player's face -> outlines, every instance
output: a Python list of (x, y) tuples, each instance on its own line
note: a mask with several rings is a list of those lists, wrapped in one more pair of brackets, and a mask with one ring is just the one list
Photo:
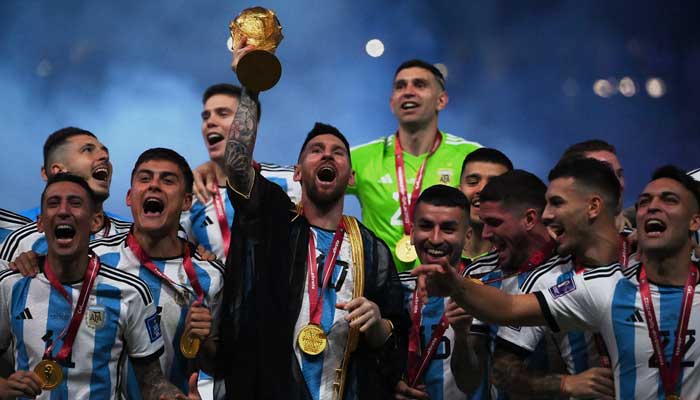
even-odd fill
[(127, 205), (131, 208), (135, 229), (158, 236), (164, 236), (177, 232), (181, 212), (190, 209), (192, 198), (191, 193), (185, 193), (185, 178), (179, 167), (173, 162), (166, 160), (150, 160), (139, 165), (132, 180), (131, 187), (127, 194)]
[(543, 212), (542, 219), (550, 235), (557, 244), (557, 251), (560, 255), (577, 254), (582, 244), (582, 235), (588, 225), (587, 208), (589, 199), (575, 187), (573, 177), (555, 179), (550, 182), (546, 194), (546, 206)]
[(76, 135), (67, 139), (64, 155), (59, 163), (51, 167), (52, 169), (51, 173), (66, 172), (79, 176), (86, 180), (100, 202), (108, 199), (112, 173), (112, 165), (109, 158), (109, 153), (107, 148), (95, 138), (87, 135)]
[(595, 159), (599, 161), (603, 162), (607, 164), (612, 168), (620, 183), (621, 189), (623, 192), (625, 186), (624, 171), (616, 155), (608, 151), (595, 151), (586, 153), (586, 157)]
[(459, 263), (467, 229), (466, 213), (458, 207), (436, 206), (422, 202), (415, 208), (414, 219), (411, 235), (412, 242), (415, 246), (420, 261), (424, 264), (434, 264), (455, 266)]
[(211, 160), (223, 159), (225, 152), (225, 146), (234, 117), (239, 103), (239, 99), (233, 96), (222, 94), (215, 94), (206, 101), (201, 115), (202, 121), (202, 134)]
[(92, 208), (88, 194), (81, 186), (73, 182), (56, 182), (46, 189), (42, 202), (42, 211), (37, 223), (38, 230), (45, 233), (50, 252), (62, 258), (69, 258), (77, 256), (80, 252), (87, 248), (90, 238), (90, 232), (97, 229), (101, 223), (101, 214), (95, 214)]
[(480, 210), (480, 217), (484, 225), (482, 234), (482, 238), (491, 242), (493, 246), (494, 250), (498, 252), (500, 267), (506, 269), (513, 269), (518, 267), (526, 259), (527, 243), (527, 232), (524, 225), (525, 219), (524, 211), (521, 216), (514, 211), (504, 208), (500, 202), (488, 201), (481, 203)]
[(349, 154), (343, 142), (336, 136), (329, 134), (322, 134), (311, 139), (306, 145), (299, 162), (295, 167), (294, 180), (301, 182), (303, 195), (308, 197), (314, 204), (325, 205), (333, 203), (342, 197), (348, 184), (354, 184), (354, 174), (351, 169)]
[(437, 113), (444, 108), (448, 101), (447, 93), (441, 88), (439, 83), (432, 73), (425, 69), (418, 67), (412, 67), (401, 70), (394, 79), (393, 86), (392, 95), (390, 99), (390, 105), (392, 112), (397, 118), (400, 124), (423, 124), (437, 118)]
[(474, 161), (466, 164), (464, 169), (461, 174), (460, 189), (465, 195), (469, 201), (470, 205), (470, 217), (471, 223), (480, 223), (479, 214), (480, 203), (479, 198), (480, 193), (488, 182), (491, 177), (497, 176), (507, 172), (507, 168), (500, 164), (488, 162)]
[(694, 196), (677, 181), (667, 178), (662, 178), (650, 182), (639, 197), (637, 203), (637, 220), (638, 242), (640, 248), (645, 255), (660, 254), (674, 254), (689, 242), (690, 232), (700, 229), (700, 217)]

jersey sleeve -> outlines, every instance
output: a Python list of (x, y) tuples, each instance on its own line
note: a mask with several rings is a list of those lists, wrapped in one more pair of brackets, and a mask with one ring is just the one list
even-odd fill
[(179, 220), (180, 225), (178, 229), (178, 237), (179, 237), (194, 243), (197, 243), (197, 239), (194, 236), (193, 229), (192, 231), (191, 211), (187, 210), (182, 212), (180, 218), (180, 222)]
[(163, 349), (164, 345), (160, 323), (160, 316), (157, 312), (155, 303), (151, 301), (146, 305), (140, 296), (134, 296), (128, 305), (127, 314), (127, 325), (125, 335), (127, 346), (127, 354), (132, 358), (142, 358), (150, 356), (158, 352)]
[(508, 342), (528, 352), (533, 352), (540, 341), (544, 338), (545, 332), (545, 327), (541, 326), (500, 326), (497, 333), (498, 339)]
[(603, 310), (609, 309), (609, 301), (613, 288), (609, 282), (617, 281), (611, 277), (594, 279), (586, 274), (575, 274), (545, 290), (535, 292), (546, 321), (553, 332), (580, 330), (590, 330), (595, 331), (599, 329), (601, 320), (605, 314)]
[[(10, 310), (9, 310), (11, 303), (10, 299), (11, 295), (11, 286), (6, 282), (0, 281), (0, 327), (2, 327), (0, 330), (0, 355), (4, 354), (6, 350), (10, 347), (11, 341), (11, 332), (9, 328), (11, 323), (10, 316)], [(0, 267), (1, 269), (4, 263), (0, 263)], [(0, 274), (0, 279), (2, 278), (2, 274)]]

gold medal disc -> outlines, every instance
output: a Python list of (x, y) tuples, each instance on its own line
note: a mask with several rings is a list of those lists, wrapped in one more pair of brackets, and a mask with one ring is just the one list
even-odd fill
[(199, 351), (201, 340), (197, 337), (188, 334), (182, 336), (180, 342), (180, 350), (184, 357), (190, 359), (194, 359), (197, 355)]
[(414, 246), (411, 242), (410, 236), (404, 235), (397, 243), (395, 249), (396, 254), (398, 259), (403, 262), (408, 263), (414, 262), (417, 258), (417, 254)]
[(300, 330), (298, 337), (298, 344), (302, 352), (308, 355), (317, 355), (323, 352), (327, 343), (327, 339), (325, 334), (320, 326), (313, 324), (308, 324)]
[(43, 390), (52, 390), (59, 386), (63, 379), (63, 374), (62, 369), (56, 361), (52, 360), (41, 360), (34, 369), (35, 374), (37, 375), (42, 383), (41, 388)]

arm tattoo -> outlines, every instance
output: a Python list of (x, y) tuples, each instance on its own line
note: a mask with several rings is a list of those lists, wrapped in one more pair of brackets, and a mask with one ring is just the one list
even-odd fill
[(143, 398), (146, 400), (159, 400), (164, 395), (168, 398), (173, 398), (178, 394), (183, 394), (175, 386), (166, 379), (162, 372), (158, 357), (151, 357), (150, 360), (132, 362)]
[(252, 181), (252, 169), (251, 162), (257, 134), (258, 114), (256, 102), (254, 98), (258, 94), (252, 93), (244, 87), (241, 94), (238, 107), (231, 126), (225, 152), (226, 172), (230, 183), (238, 190), (245, 193), (249, 192)]
[(493, 376), (493, 382), (500, 389), (511, 395), (518, 395), (548, 397), (556, 398), (560, 393), (561, 375), (557, 374), (543, 374), (527, 370), (527, 362), (512, 352), (497, 347), (494, 355)]

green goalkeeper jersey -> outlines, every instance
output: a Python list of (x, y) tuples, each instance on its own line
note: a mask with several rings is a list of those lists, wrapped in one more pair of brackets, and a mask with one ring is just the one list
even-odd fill
[[(394, 249), (397, 242), (404, 234), (399, 201), (394, 152), (396, 134), (355, 147), (351, 149), (352, 166), (355, 171), (356, 184), (348, 188), (347, 193), (357, 195), (361, 205), (363, 223), (388, 245), (394, 257), (394, 261), (399, 272), (413, 269), (414, 263), (403, 263), (397, 259)], [(467, 154), (480, 147), (481, 145), (441, 131), (442, 143), (427, 162), (421, 190), (440, 183), (458, 188), (462, 163)], [(406, 183), (409, 202), (418, 170), (429, 153), (414, 156), (404, 151), (403, 155), (405, 167)]]

